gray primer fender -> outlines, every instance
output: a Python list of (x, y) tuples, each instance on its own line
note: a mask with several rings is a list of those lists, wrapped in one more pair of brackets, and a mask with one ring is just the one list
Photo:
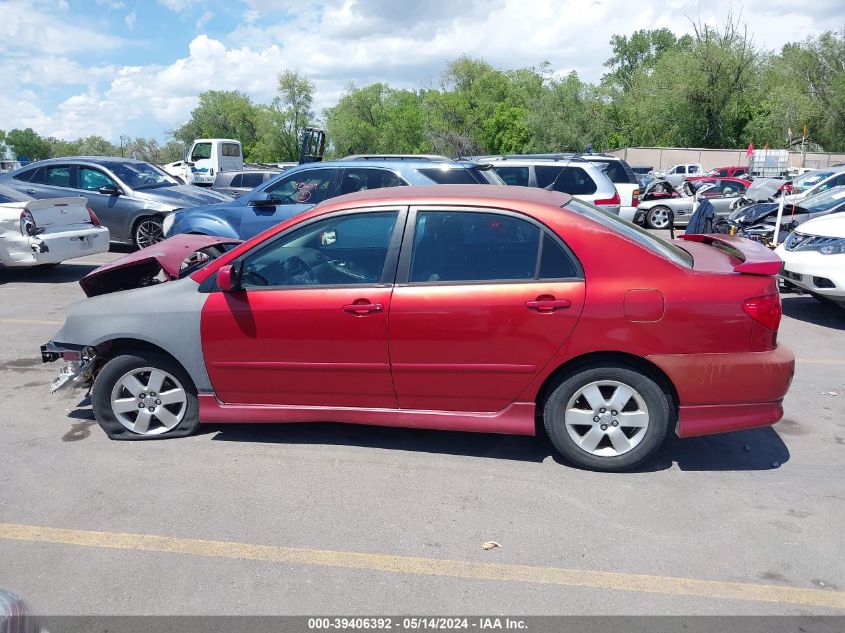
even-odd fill
[(208, 295), (200, 292), (198, 284), (189, 278), (94, 297), (73, 303), (69, 308), (65, 323), (51, 340), (58, 346), (65, 344), (84, 346), (96, 346), (111, 340), (125, 338), (141, 340), (158, 346), (176, 358), (190, 375), (199, 392), (211, 392), (212, 388), (203, 357), (200, 330), (201, 312)]

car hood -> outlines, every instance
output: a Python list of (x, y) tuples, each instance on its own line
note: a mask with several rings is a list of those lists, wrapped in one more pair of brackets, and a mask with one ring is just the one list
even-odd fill
[(173, 186), (138, 190), (134, 191), (134, 197), (140, 199), (183, 208), (233, 201), (231, 197), (212, 190), (190, 185), (177, 185)]
[[(751, 224), (771, 216), (773, 219), (776, 215), (779, 207), (779, 202), (764, 202), (750, 205), (736, 209), (729, 216), (730, 221), (740, 224)], [(784, 205), (783, 218), (786, 219), (791, 216), (808, 213), (808, 210), (796, 205), (785, 203)]]
[(808, 234), (827, 237), (845, 238), (845, 212), (839, 212), (810, 220), (800, 225), (800, 232), (803, 234)]
[(744, 196), (752, 200), (761, 201), (765, 201), (773, 197), (786, 182), (785, 180), (773, 178), (755, 178), (752, 183), (748, 188)]
[(146, 285), (150, 285), (179, 278), (180, 271), (185, 260), (199, 250), (212, 246), (226, 244), (239, 244), (241, 240), (203, 235), (180, 234), (121, 258), (98, 268), (81, 279), (79, 283), (86, 295), (90, 297)]

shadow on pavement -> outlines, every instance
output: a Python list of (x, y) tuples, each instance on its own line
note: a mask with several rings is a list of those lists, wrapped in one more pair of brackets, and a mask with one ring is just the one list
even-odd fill
[(12, 268), (0, 269), (0, 284), (17, 282), (22, 283), (64, 283), (77, 281), (100, 266), (99, 264), (90, 264), (66, 262), (53, 267), (45, 268), (36, 267), (26, 268)]
[[(568, 464), (556, 455), (546, 437), (515, 436), (394, 428), (328, 423), (304, 423), (300, 424), (224, 424), (203, 425), (199, 433), (214, 434), (212, 440), (237, 442), (338, 445), (477, 457), (541, 463), (550, 456), (559, 463)], [(668, 469), (675, 464), (683, 471), (741, 471), (774, 469), (787, 462), (791, 455), (775, 429), (767, 428), (682, 440), (671, 434), (655, 456), (632, 472), (653, 472)]]
[(845, 330), (845, 310), (835, 305), (823, 303), (808, 295), (782, 295), (783, 315), (794, 319), (814, 324), (841, 330)]

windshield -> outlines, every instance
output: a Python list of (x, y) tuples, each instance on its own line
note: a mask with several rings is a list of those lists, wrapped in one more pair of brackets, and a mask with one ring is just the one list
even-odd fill
[(800, 193), (809, 190), (823, 180), (824, 180), (833, 175), (833, 172), (809, 172), (795, 179), (792, 184), (793, 192)]
[(845, 187), (838, 187), (810, 197), (804, 200), (800, 205), (813, 212), (828, 211), (836, 207), (845, 203)]
[(121, 181), (134, 190), (140, 190), (153, 188), (173, 186), (179, 183), (161, 169), (147, 163), (112, 163), (107, 165), (108, 167)]
[(571, 199), (564, 207), (587, 217), (608, 227), (627, 238), (679, 265), (692, 268), (694, 260), (688, 252), (625, 220), (615, 214), (579, 200)]

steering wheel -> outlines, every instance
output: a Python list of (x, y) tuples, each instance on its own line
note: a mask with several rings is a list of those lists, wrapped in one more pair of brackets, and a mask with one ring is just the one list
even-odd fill
[(312, 285), (317, 283), (316, 277), (312, 268), (303, 260), (297, 256), (292, 256), (285, 260), (283, 266), (286, 275), (290, 283), (298, 285)]

